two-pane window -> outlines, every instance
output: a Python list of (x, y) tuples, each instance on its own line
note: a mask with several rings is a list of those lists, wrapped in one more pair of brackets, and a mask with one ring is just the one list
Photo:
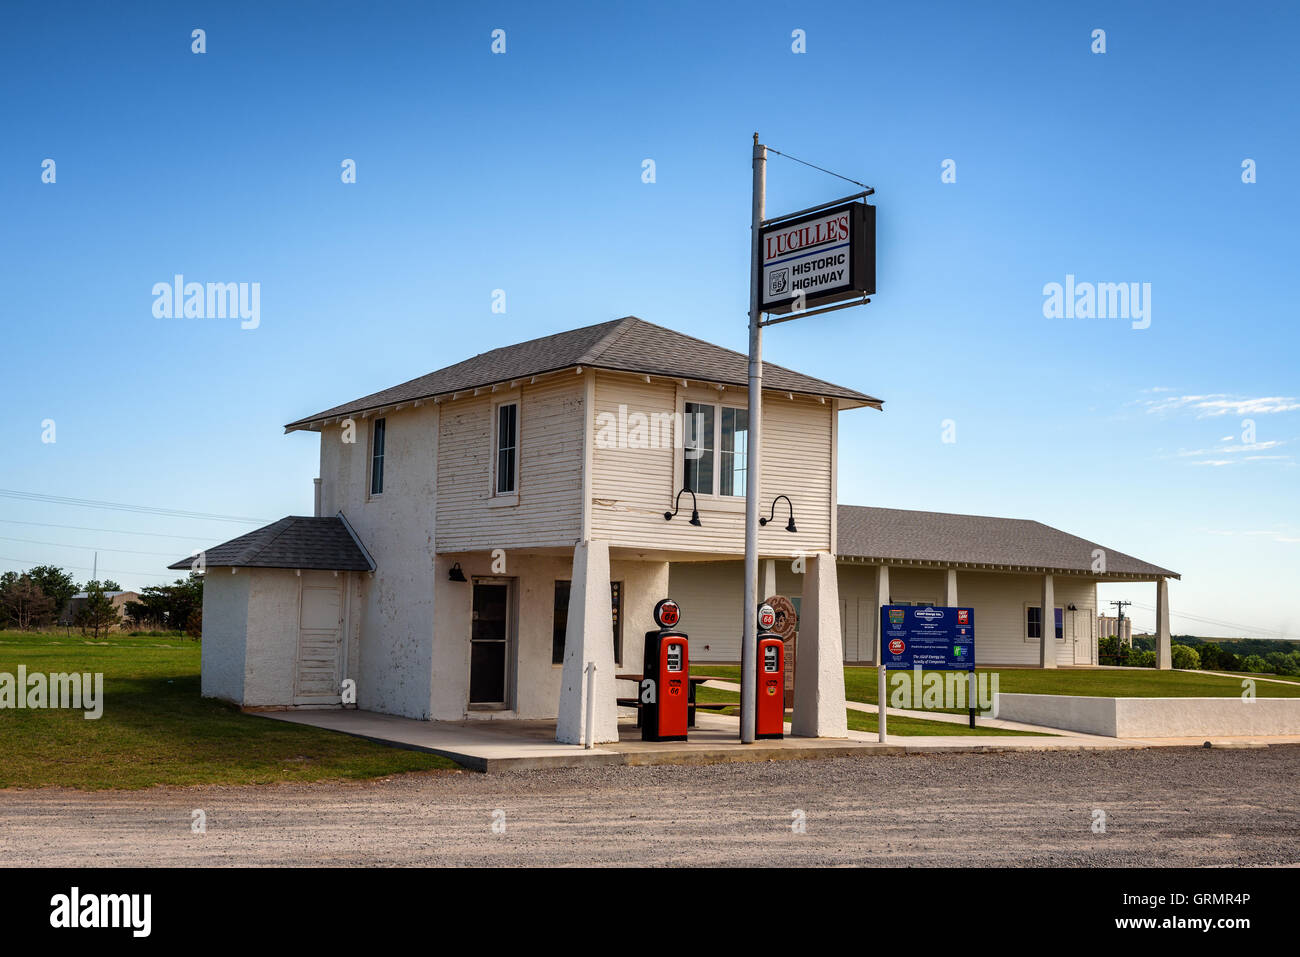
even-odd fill
[(696, 402), (685, 402), (683, 412), (683, 486), (697, 494), (741, 497), (745, 496), (748, 459), (748, 435), (747, 410)]
[[(1033, 640), (1042, 640), (1042, 609), (1038, 606), (1029, 606), (1026, 610), (1026, 638)], [(1063, 611), (1062, 607), (1055, 607), (1054, 612), (1054, 628), (1056, 640), (1063, 640)]]
[(510, 495), (516, 493), (518, 454), (518, 403), (502, 403), (496, 407), (495, 444), (495, 479), (494, 490), (496, 495)]
[(383, 492), (384, 466), (384, 454), (386, 427), (386, 421), (383, 417), (374, 420), (372, 429), (370, 490), (370, 495), (377, 495)]

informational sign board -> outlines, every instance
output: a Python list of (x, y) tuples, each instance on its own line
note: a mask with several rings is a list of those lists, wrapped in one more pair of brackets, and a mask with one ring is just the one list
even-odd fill
[(799, 307), (806, 310), (844, 300), (863, 297), (875, 293), (875, 207), (862, 202), (852, 202), (843, 205), (764, 227), (760, 236), (759, 303), (761, 312), (782, 314)]
[(889, 670), (920, 668), (927, 670), (974, 671), (974, 614), (972, 608), (888, 605), (881, 608), (881, 663)]

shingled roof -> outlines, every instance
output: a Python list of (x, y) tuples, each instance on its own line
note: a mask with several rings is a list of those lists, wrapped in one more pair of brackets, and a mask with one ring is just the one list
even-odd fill
[(1133, 578), (1180, 577), (1177, 573), (1031, 520), (908, 510), (840, 505), (838, 509), (837, 551), (840, 557), (906, 562), (939, 563), (956, 567), (980, 566), (1013, 569), (1092, 573), (1095, 549), (1104, 550), (1106, 571), (1096, 577)]
[[(286, 424), (286, 431), (310, 427), (323, 420), (377, 410), (393, 405), (579, 366), (677, 378), (693, 379), (744, 387), (748, 381), (748, 359), (745, 355), (633, 317), (626, 317), (495, 349), (412, 380)], [(843, 399), (850, 404), (880, 408), (883, 400), (766, 362), (763, 367), (764, 389)]]
[[(204, 551), (203, 560), (207, 567), (253, 567), (358, 571), (373, 571), (375, 565), (342, 517), (316, 517), (290, 516)], [(190, 569), (193, 563), (193, 557), (187, 557), (169, 565), (169, 569)]]

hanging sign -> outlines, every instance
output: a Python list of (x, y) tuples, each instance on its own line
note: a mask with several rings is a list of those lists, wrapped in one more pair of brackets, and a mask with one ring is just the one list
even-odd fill
[(806, 310), (875, 293), (875, 238), (876, 208), (863, 202), (853, 202), (763, 227), (760, 234), (759, 302), (761, 312), (787, 313), (797, 309)]

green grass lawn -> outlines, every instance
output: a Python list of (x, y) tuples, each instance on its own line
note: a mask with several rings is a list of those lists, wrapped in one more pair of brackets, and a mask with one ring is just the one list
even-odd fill
[[(1053, 736), (1039, 733), (984, 727), (971, 728), (966, 724), (936, 721), (891, 715), (887, 723), (888, 734), (902, 736), (973, 735)], [(739, 696), (736, 692), (697, 686), (696, 691), (697, 701), (727, 703), (736, 703), (736, 707), (721, 711), (711, 710), (706, 713), (739, 715)], [(847, 713), (848, 725), (851, 730), (874, 733), (878, 731), (877, 715), (849, 709)], [(708, 674), (714, 674), (714, 669), (707, 668)]]
[(87, 721), (80, 710), (0, 710), (0, 787), (144, 788), (156, 785), (250, 784), (342, 778), (372, 778), (397, 773), (458, 767), (444, 757), (387, 747), (342, 734), (243, 714), (233, 706), (200, 697), (200, 647), (197, 642), (174, 638), (115, 636), (95, 643), (76, 635), (37, 635), (0, 631), (0, 671), (16, 675), (19, 664), (29, 673), (98, 672), (104, 673), (103, 716)]
[[(1193, 672), (1161, 672), (1153, 669), (1095, 670), (1053, 669), (979, 669), (999, 674), (998, 692), (1120, 697), (1236, 697), (1242, 693), (1241, 678), (1227, 678)], [(873, 667), (846, 666), (844, 670), (847, 700), (877, 704), (877, 670)], [(1258, 681), (1254, 688), (1259, 697), (1300, 697), (1300, 683), (1281, 683), (1273, 681)], [(696, 665), (694, 672), (739, 682), (739, 667), (723, 665)], [(1242, 674), (1242, 678), (1263, 676)]]

